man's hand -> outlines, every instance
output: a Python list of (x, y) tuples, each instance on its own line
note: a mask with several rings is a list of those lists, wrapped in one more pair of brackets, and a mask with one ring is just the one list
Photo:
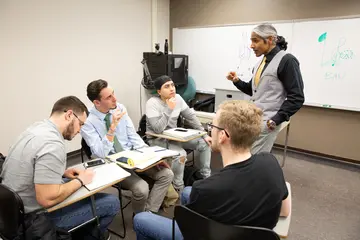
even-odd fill
[(123, 111), (123, 112), (119, 109), (118, 109), (114, 111), (112, 115), (112, 122), (110, 127), (112, 131), (115, 131), (116, 127), (120, 121), (122, 117), (126, 114), (126, 111)]
[(169, 99), (166, 99), (166, 103), (168, 107), (172, 110), (174, 109), (176, 105), (176, 101), (175, 97), (173, 97)]
[(239, 81), (239, 79), (236, 73), (237, 72), (231, 71), (230, 71), (227, 76), (227, 79), (233, 82), (235, 82)]
[(69, 179), (73, 179), (79, 175), (82, 171), (83, 171), (85, 170), (81, 170), (74, 168), (70, 168), (72, 169), (68, 169), (64, 172), (63, 176)]
[(84, 185), (91, 183), (95, 174), (95, 172), (94, 171), (90, 169), (87, 169), (79, 173), (79, 175), (77, 177), (82, 181)]
[(208, 145), (209, 146), (211, 147), (212, 142), (212, 138), (209, 136), (207, 136), (203, 138)]
[(161, 162), (157, 165), (159, 169), (160, 168), (166, 168), (171, 169), (171, 168), (167, 162), (163, 161), (164, 162)]
[(276, 127), (276, 123), (272, 120), (268, 120), (267, 122), (267, 126), (270, 131), (273, 131)]

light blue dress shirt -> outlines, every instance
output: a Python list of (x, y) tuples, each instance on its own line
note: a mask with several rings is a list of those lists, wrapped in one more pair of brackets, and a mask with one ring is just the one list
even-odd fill
[[(107, 115), (99, 111), (94, 107), (89, 110), (90, 114), (81, 129), (81, 135), (84, 139), (91, 150), (92, 154), (98, 157), (104, 158), (112, 152), (115, 152), (114, 147), (113, 148), (114, 143), (109, 141), (106, 136), (107, 132), (105, 121), (105, 116)], [(116, 128), (115, 133), (118, 140), (122, 146), (124, 150), (136, 149), (147, 146), (138, 134), (137, 134), (132, 121), (127, 113), (121, 118), (121, 119)], [(117, 103), (117, 109), (127, 112), (124, 105)], [(116, 110), (110, 110), (110, 113), (112, 113)], [(112, 116), (110, 120), (112, 123)]]

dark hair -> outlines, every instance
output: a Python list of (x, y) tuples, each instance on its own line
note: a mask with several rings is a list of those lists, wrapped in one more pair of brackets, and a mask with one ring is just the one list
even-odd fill
[(98, 80), (92, 81), (92, 82), (88, 84), (87, 89), (87, 95), (88, 99), (92, 102), (95, 100), (100, 100), (100, 94), (101, 90), (107, 87), (108, 85), (108, 84), (105, 80), (99, 79)]
[(66, 110), (71, 110), (77, 114), (87, 113), (88, 111), (87, 107), (86, 106), (81, 100), (74, 96), (66, 96), (68, 97), (64, 97), (56, 101), (52, 108), (51, 115), (52, 115), (55, 113), (61, 113), (65, 111)]
[(276, 45), (279, 46), (280, 49), (286, 51), (287, 49), (288, 42), (286, 42), (285, 38), (282, 36), (277, 36), (277, 40)]
[(163, 84), (164, 84), (169, 81), (173, 81), (172, 80), (169, 76), (165, 75), (161, 75), (163, 76), (157, 77), (154, 81), (154, 85), (156, 89), (156, 90), (160, 90)]

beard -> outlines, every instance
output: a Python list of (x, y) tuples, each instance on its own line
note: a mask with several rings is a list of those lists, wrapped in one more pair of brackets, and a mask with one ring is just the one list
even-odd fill
[(74, 118), (71, 123), (68, 125), (63, 134), (64, 139), (70, 141), (75, 137), (74, 130), (74, 121), (75, 123)]
[(214, 152), (220, 152), (219, 146), (216, 140), (215, 142), (214, 139), (213, 140), (210, 147), (213, 153)]

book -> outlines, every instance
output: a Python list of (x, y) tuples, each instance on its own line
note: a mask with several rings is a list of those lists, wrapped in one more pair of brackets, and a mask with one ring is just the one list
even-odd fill
[[(143, 169), (159, 161), (164, 158), (178, 156), (179, 152), (171, 150), (157, 146), (151, 147), (146, 147), (139, 149), (125, 151), (114, 154), (108, 156), (107, 159), (118, 164), (123, 167), (130, 169), (134, 169), (135, 168), (139, 169)], [(123, 158), (127, 158), (124, 163)]]
[(162, 134), (172, 137), (182, 140), (187, 140), (198, 136), (198, 137), (202, 136), (206, 134), (206, 132), (194, 129), (176, 128), (171, 128), (173, 129), (164, 130)]
[(113, 163), (108, 163), (110, 164), (105, 164), (95, 167), (91, 168), (95, 173), (93, 180), (91, 183), (85, 185), (86, 188), (90, 191), (101, 187), (114, 182), (123, 178), (125, 178), (131, 175), (131, 174), (120, 167), (117, 164)]
[(149, 160), (155, 157), (156, 156), (155, 152), (151, 151), (144, 153), (139, 151), (131, 150), (128, 150), (107, 156), (108, 159), (116, 163), (118, 158), (119, 160), (122, 156), (123, 157), (130, 159), (133, 164), (133, 166), (140, 164)]

